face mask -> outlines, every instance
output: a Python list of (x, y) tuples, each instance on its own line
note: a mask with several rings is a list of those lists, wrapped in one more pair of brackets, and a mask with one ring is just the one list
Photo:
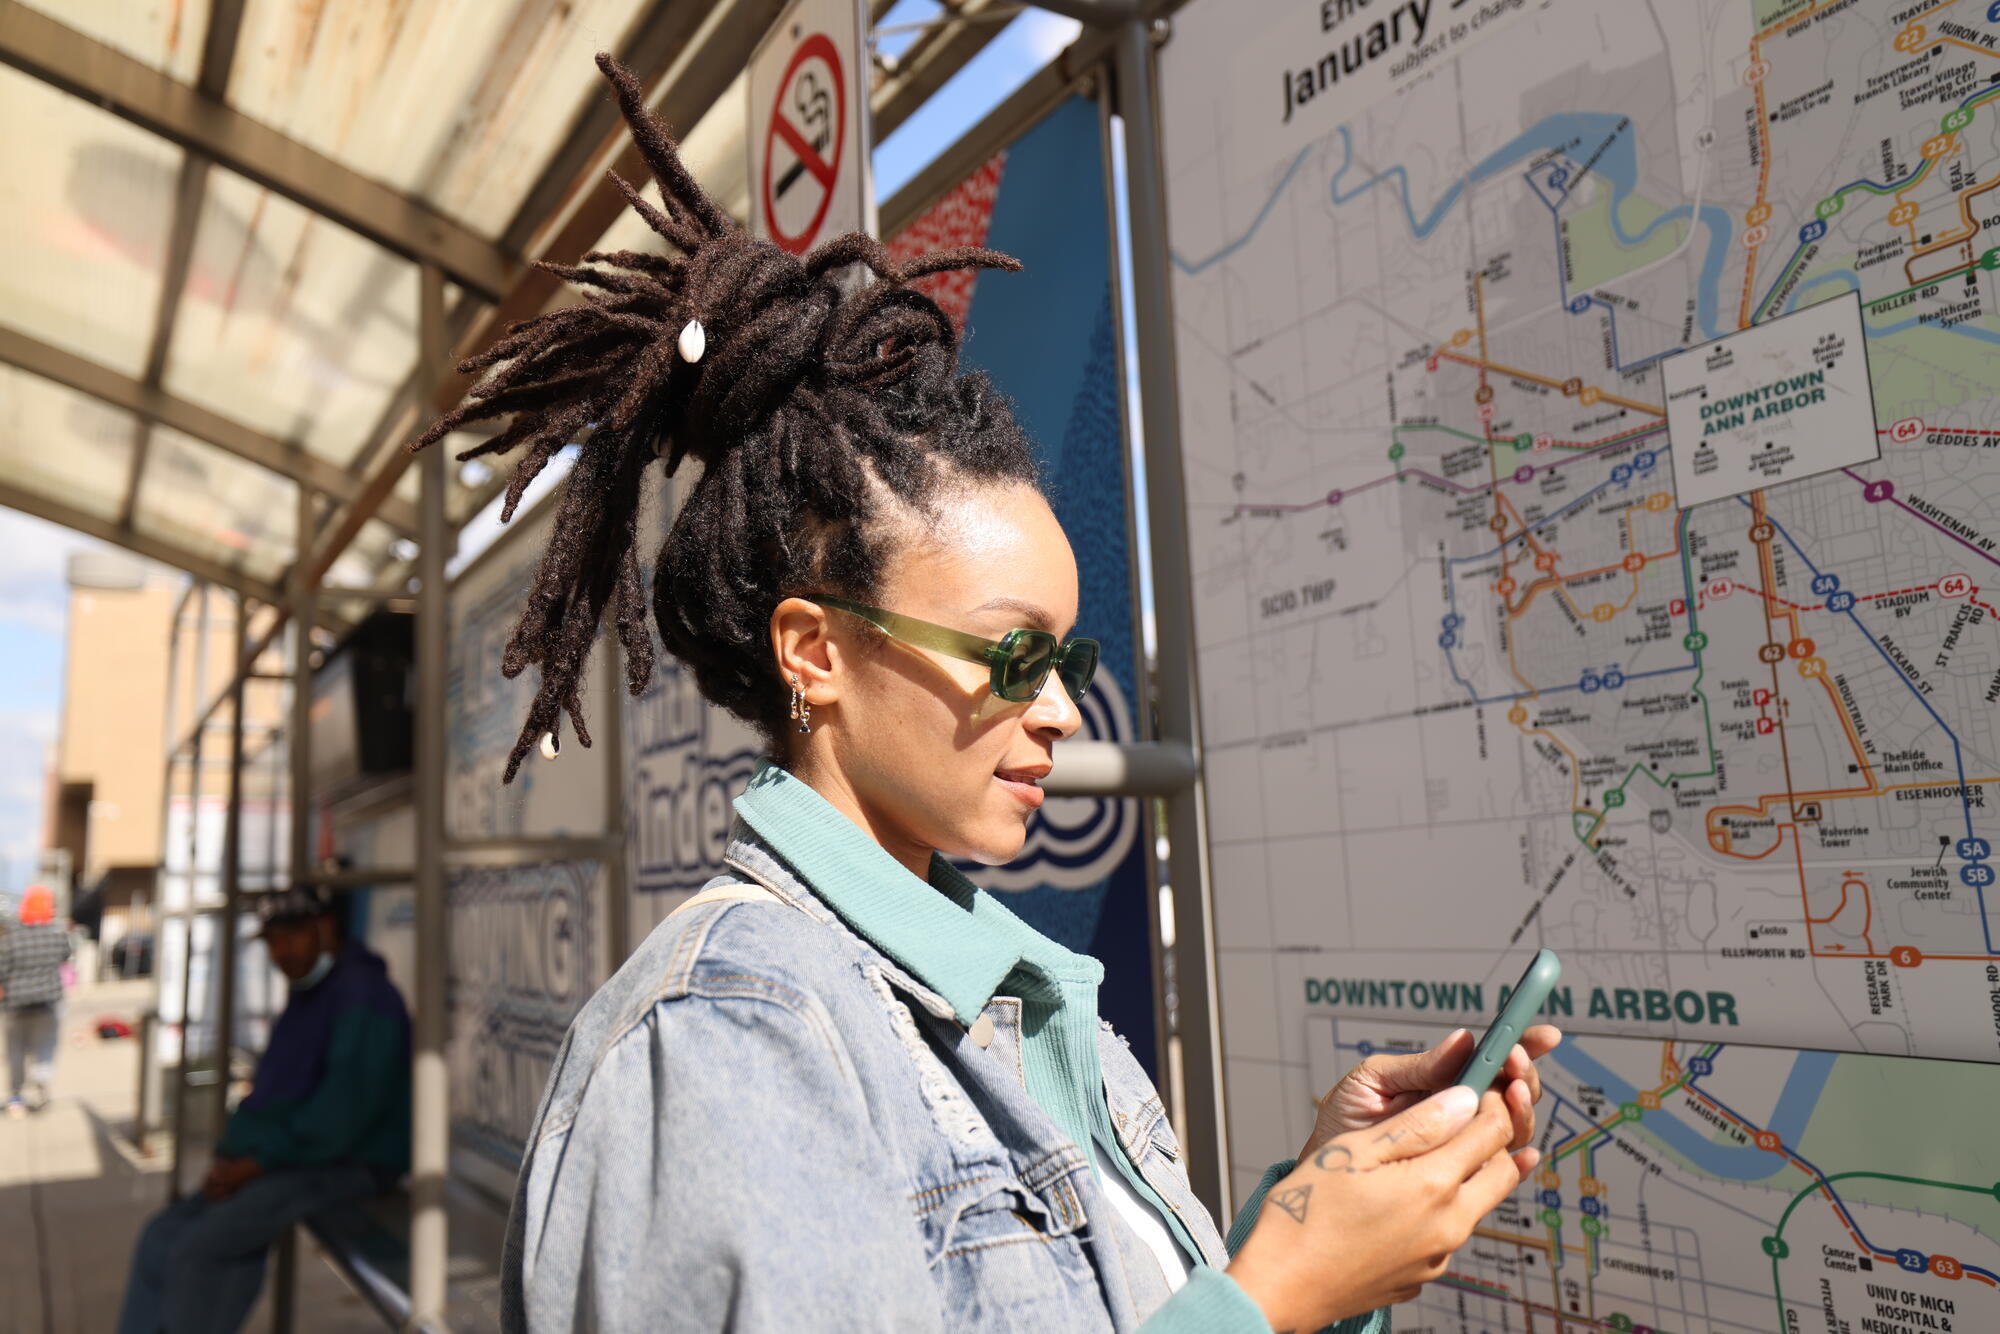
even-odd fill
[(293, 991), (307, 991), (319, 983), (331, 972), (335, 962), (334, 954), (327, 951), (321, 951), (308, 973), (290, 985)]

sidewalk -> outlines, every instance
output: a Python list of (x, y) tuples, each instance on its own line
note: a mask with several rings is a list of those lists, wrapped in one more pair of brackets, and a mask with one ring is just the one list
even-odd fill
[[(131, 1248), (144, 1221), (165, 1203), (170, 1149), (163, 1143), (152, 1157), (143, 1157), (131, 1142), (137, 1089), (138, 1051), (135, 1039), (101, 1041), (93, 1031), (98, 1019), (112, 1016), (133, 1024), (153, 1000), (153, 982), (146, 980), (81, 986), (71, 993), (65, 1010), (52, 1103), (26, 1120), (0, 1119), (0, 1309), (0, 1330), (8, 1334), (102, 1334), (115, 1328)], [(300, 1246), (297, 1329), (303, 1334), (374, 1334), (384, 1327), (308, 1245)], [(268, 1289), (246, 1329), (271, 1328)], [(185, 1178), (192, 1186), (200, 1164), (191, 1156)]]

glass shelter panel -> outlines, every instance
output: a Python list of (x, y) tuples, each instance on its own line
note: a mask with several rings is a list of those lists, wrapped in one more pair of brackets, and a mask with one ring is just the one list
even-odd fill
[(264, 0), (250, 4), (228, 98), (237, 109), (353, 169), (422, 199), (489, 237), (502, 232), (599, 78), (591, 53), (619, 47), (641, 0), (437, 0), (407, 5), (310, 5)]
[(25, 334), (135, 378), (143, 373), (157, 306), (167, 240), (182, 157), (181, 149), (89, 104), (6, 67), (0, 70), (0, 254), (10, 259), (0, 270), (0, 321)]
[(171, 3), (140, 4), (129, 0), (24, 0), (25, 7), (43, 12), (60, 23), (180, 81), (192, 85), (198, 77), (211, 9), (206, 0), (175, 0)]
[(117, 520), (123, 503), (137, 423), (130, 414), (36, 376), (0, 364), (0, 477), (15, 485), (102, 519)]
[(297, 442), (322, 457), (346, 465), (365, 441), (389, 398), (408, 375), (416, 356), (417, 266), (235, 174), (217, 169), (211, 172), (165, 380), (170, 391), (268, 434)]
[(277, 579), (291, 559), (296, 529), (296, 494), (294, 484), (277, 474), (167, 428), (155, 426), (139, 491), (135, 522), (140, 531), (218, 560), (262, 579)]

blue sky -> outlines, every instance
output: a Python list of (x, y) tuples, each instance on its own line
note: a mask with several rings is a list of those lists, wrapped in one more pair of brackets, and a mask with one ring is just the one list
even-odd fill
[[(0, 893), (16, 892), (32, 875), (40, 842), (46, 767), (57, 730), (67, 598), (64, 570), (69, 553), (98, 546), (93, 540), (13, 511), (0, 509), (0, 616), (0, 681), (6, 686), (0, 702), (0, 872)], [(1030, 8), (1009, 22), (984, 50), (874, 152), (878, 194), (886, 199), (1072, 41), (1080, 28), (1077, 22)], [(881, 21), (883, 30), (932, 21), (944, 11), (934, 0), (902, 0)], [(474, 550), (491, 542), (493, 525), (475, 522), (464, 546)], [(882, 47), (893, 54), (907, 46), (915, 33), (890, 33)], [(162, 739), (135, 738), (135, 754), (151, 759)]]

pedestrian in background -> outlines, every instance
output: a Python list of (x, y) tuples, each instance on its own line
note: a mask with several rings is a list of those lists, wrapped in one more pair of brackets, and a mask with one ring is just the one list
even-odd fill
[[(55, 923), (53, 892), (43, 886), (32, 886), (23, 893), (18, 914), (19, 927), (0, 938), (0, 1002), (6, 1009), (10, 1096), (5, 1108), (10, 1117), (18, 1118), (47, 1104), (51, 1090), (64, 990), (63, 967), (73, 956), (68, 932)], [(32, 1104), (27, 1094), (32, 1087), (34, 1094)]]

